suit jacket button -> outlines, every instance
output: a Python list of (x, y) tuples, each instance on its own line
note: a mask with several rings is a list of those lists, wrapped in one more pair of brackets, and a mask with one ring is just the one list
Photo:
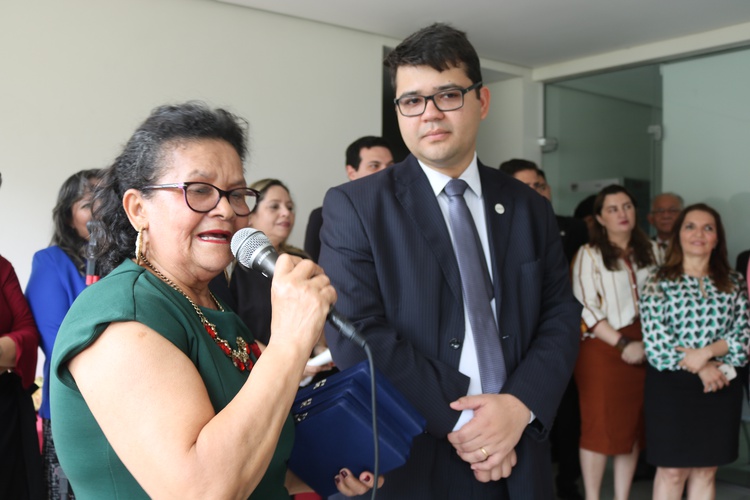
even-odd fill
[(457, 339), (456, 338), (452, 338), (449, 342), (450, 347), (455, 350), (459, 349), (461, 346), (461, 342)]

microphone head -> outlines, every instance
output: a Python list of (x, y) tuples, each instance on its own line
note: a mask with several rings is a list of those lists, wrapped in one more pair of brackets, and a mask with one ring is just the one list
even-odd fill
[(276, 259), (276, 253), (272, 244), (263, 232), (253, 228), (248, 227), (240, 230), (233, 236), (230, 247), (233, 254), (239, 263), (245, 267), (258, 270), (270, 278), (272, 274)]

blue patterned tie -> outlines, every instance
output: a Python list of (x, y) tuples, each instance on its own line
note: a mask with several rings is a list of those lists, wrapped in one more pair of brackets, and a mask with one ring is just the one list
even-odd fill
[(491, 394), (498, 393), (506, 379), (506, 370), (497, 325), (493, 316), (491, 305), (493, 290), (486, 264), (485, 258), (474, 222), (463, 195), (469, 184), (460, 179), (452, 179), (444, 189), (449, 198), (449, 218), (454, 240), (454, 247), (461, 277), (463, 296), (473, 334), (479, 365), (483, 393)]

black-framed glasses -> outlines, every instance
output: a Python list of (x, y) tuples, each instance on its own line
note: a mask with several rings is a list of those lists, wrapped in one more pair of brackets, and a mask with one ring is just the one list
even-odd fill
[(468, 87), (464, 88), (448, 89), (428, 96), (418, 95), (408, 95), (394, 99), (394, 103), (397, 107), (402, 115), (408, 117), (418, 116), (424, 113), (426, 109), (427, 102), (431, 100), (437, 109), (443, 112), (456, 110), (462, 108), (464, 104), (464, 95), (469, 92), (478, 88), (483, 84), (480, 81)]
[(184, 193), (184, 198), (187, 205), (191, 210), (200, 213), (207, 213), (214, 209), (219, 203), (222, 197), (226, 197), (237, 216), (246, 216), (250, 214), (254, 208), (259, 195), (259, 192), (251, 188), (244, 187), (227, 191), (219, 188), (211, 184), (202, 182), (186, 182), (182, 183), (177, 183), (145, 186), (140, 190), (171, 189), (182, 189)]

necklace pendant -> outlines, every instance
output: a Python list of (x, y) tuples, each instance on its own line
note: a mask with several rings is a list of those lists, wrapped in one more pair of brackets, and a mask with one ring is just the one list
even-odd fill
[[(250, 356), (247, 344), (241, 337), (237, 337), (238, 350), (232, 350), (227, 341), (218, 336), (217, 328), (214, 324), (210, 323), (193, 300), (181, 289), (151, 264), (145, 256), (140, 256), (140, 260), (161, 280), (183, 296), (191, 305), (198, 316), (199, 320), (210, 337), (216, 343), (223, 353), (231, 359), (235, 367), (242, 372), (251, 370), (254, 364)], [(219, 311), (224, 312), (224, 309), (214, 295), (209, 292)], [(259, 357), (259, 351), (256, 353), (257, 345), (253, 342), (253, 352)], [(137, 257), (140, 252), (136, 251)]]
[(246, 364), (250, 358), (248, 349), (247, 344), (242, 337), (236, 337), (237, 349), (237, 357), (241, 362)]
[(254, 363), (250, 355), (250, 351), (246, 342), (243, 338), (238, 336), (236, 338), (237, 350), (233, 351), (233, 361), (240, 371), (249, 370), (253, 369)]

